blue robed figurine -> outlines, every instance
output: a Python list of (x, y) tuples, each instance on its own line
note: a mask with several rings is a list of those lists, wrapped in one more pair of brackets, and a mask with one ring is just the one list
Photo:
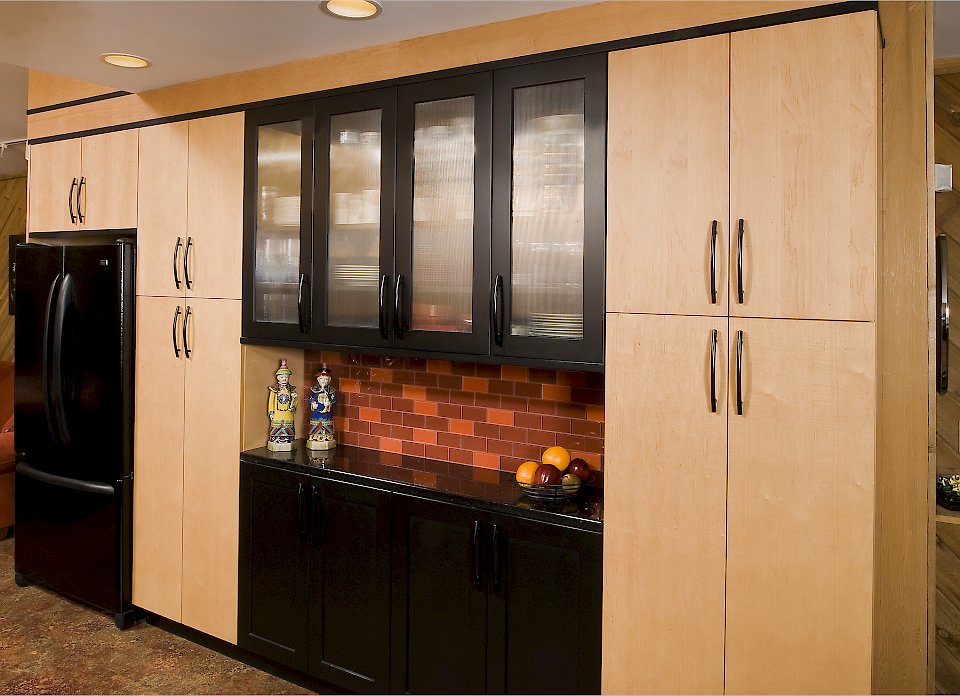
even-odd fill
[(306, 447), (312, 450), (324, 450), (336, 447), (333, 413), (333, 408), (336, 398), (336, 392), (331, 385), (332, 375), (325, 363), (316, 375), (317, 385), (311, 387), (309, 395), (309, 404), (311, 409)]

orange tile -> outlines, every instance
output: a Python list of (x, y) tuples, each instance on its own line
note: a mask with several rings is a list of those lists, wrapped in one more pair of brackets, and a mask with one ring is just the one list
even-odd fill
[(487, 379), (484, 378), (472, 377), (467, 376), (463, 378), (463, 391), (486, 393), (488, 390), (489, 383)]
[(460, 419), (450, 419), (450, 432), (462, 435), (473, 435), (474, 431), (473, 422)]
[(388, 383), (392, 381), (392, 370), (381, 368), (371, 368), (370, 373), (370, 381), (375, 382), (386, 382)]
[(436, 402), (428, 401), (418, 401), (414, 403), (414, 412), (417, 414), (434, 416), (438, 415), (438, 405)]
[(380, 422), (381, 418), (380, 417), (381, 411), (379, 409), (364, 407), (360, 407), (360, 419), (369, 422)]
[(514, 420), (514, 412), (498, 409), (491, 408), (487, 410), (487, 422), (499, 425), (513, 426)]
[(529, 378), (529, 373), (528, 368), (524, 367), (508, 365), (503, 365), (501, 371), (502, 379), (514, 381), (527, 381)]
[(360, 393), (359, 381), (351, 379), (339, 379), (337, 387), (340, 392)]
[(604, 406), (600, 405), (588, 405), (586, 409), (586, 416), (587, 420), (599, 422), (604, 422)]
[(589, 453), (573, 452), (572, 454), (574, 458), (579, 457), (585, 460), (592, 469), (598, 470), (602, 470), (601, 454)]
[(387, 452), (398, 453), (402, 453), (402, 441), (397, 439), (383, 437), (385, 438), (380, 438), (380, 448)]
[(403, 385), (403, 396), (405, 399), (422, 400), (426, 399), (426, 390), (425, 386)]
[(480, 453), (478, 452), (473, 454), (473, 465), (485, 469), (490, 469), (499, 471), (500, 465), (500, 455), (485, 453)]
[(571, 397), (571, 388), (567, 386), (549, 385), (545, 384), (542, 388), (542, 398), (546, 400), (562, 402), (569, 402)]
[(413, 479), (415, 484), (431, 487), (436, 487), (438, 477), (435, 473), (420, 471), (413, 471)]
[(442, 374), (452, 374), (452, 367), (450, 361), (438, 360), (427, 360), (427, 370), (429, 373)]
[(437, 445), (437, 432), (435, 431), (415, 428), (413, 438), (414, 442)]

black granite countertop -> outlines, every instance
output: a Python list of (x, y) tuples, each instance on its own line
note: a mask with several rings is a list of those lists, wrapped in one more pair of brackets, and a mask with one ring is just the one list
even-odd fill
[(465, 505), (491, 512), (518, 516), (595, 532), (602, 531), (602, 488), (587, 485), (574, 500), (557, 504), (536, 502), (523, 495), (516, 484), (514, 476), (509, 473), (381, 451), (341, 445), (330, 451), (311, 451), (306, 448), (303, 440), (297, 440), (291, 452), (273, 452), (265, 447), (241, 452), (241, 461), (265, 465), (337, 480), (351, 482), (391, 491)]

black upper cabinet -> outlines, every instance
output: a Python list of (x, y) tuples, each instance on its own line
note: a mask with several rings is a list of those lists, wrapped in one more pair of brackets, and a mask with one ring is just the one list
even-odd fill
[(603, 362), (605, 217), (606, 81), (606, 55), (598, 55), (539, 63), (495, 72), (492, 296), (490, 301), (493, 324), (492, 353), (506, 357), (531, 357), (598, 364)]
[(311, 302), (313, 223), (313, 173), (314, 103), (306, 102), (247, 111), (245, 129), (243, 302), (242, 328), (244, 337), (286, 340), (305, 340), (311, 329)]

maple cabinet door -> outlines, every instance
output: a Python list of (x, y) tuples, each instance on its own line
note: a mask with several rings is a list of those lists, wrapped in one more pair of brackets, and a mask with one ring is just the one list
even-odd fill
[(28, 232), (42, 232), (74, 230), (78, 228), (77, 207), (77, 190), (81, 173), (81, 144), (78, 138), (34, 145), (30, 146), (29, 163), (29, 189)]
[(86, 136), (81, 139), (81, 158), (82, 172), (79, 199), (80, 229), (89, 230), (114, 229), (131, 229), (137, 227), (137, 206), (139, 143), (139, 129), (130, 129), (93, 136)]

